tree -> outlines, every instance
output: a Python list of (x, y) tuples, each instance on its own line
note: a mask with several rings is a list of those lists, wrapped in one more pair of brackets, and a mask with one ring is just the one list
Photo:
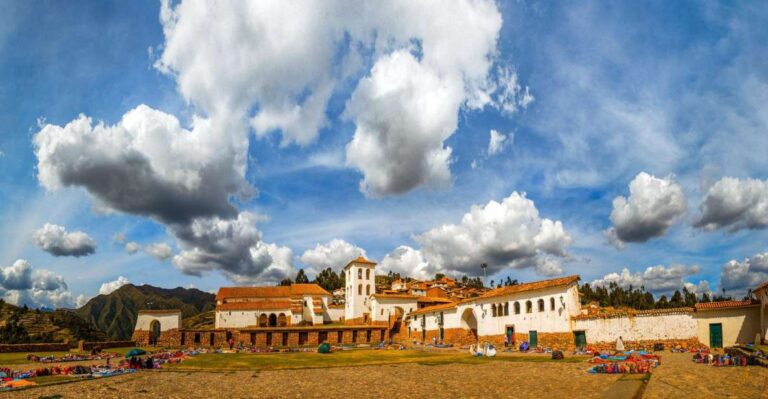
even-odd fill
[(24, 326), (19, 323), (19, 312), (13, 312), (8, 318), (5, 325), (0, 328), (0, 342), (9, 344), (26, 343), (30, 342), (30, 337)]
[(662, 309), (665, 308), (669, 308), (669, 302), (666, 296), (667, 295), (662, 295), (656, 303), (656, 308)]
[(293, 283), (291, 279), (289, 277), (285, 277), (279, 284), (281, 286), (289, 286)]
[[(342, 278), (329, 267), (320, 272), (318, 274), (313, 282), (317, 284), (327, 291), (331, 292), (344, 286), (343, 276)], [(344, 275), (343, 271), (341, 274)], [(297, 279), (298, 282), (298, 276)]]
[(445, 274), (441, 273), (436, 273), (434, 277), (434, 280), (439, 280), (443, 278), (444, 276), (445, 278)]
[(684, 302), (683, 301), (683, 297), (680, 291), (676, 289), (672, 296), (669, 303), (670, 307), (682, 307)]
[(303, 269), (299, 269), (295, 279), (295, 283), (300, 284), (304, 284), (309, 283), (309, 279), (308, 278), (304, 272)]

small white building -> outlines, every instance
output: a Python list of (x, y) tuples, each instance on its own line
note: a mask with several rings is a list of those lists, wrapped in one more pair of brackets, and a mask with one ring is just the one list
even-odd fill
[(223, 287), (219, 289), (216, 298), (217, 302), (215, 312), (215, 328), (276, 327), (282, 327), (292, 325), (320, 325), (331, 322), (339, 321), (338, 312), (329, 309), (329, 300), (332, 295), (317, 284), (293, 284), (289, 286), (259, 287)]

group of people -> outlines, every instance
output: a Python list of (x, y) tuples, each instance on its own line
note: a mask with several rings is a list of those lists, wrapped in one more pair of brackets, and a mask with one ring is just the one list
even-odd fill
[(58, 358), (52, 355), (46, 356), (40, 356), (33, 354), (27, 354), (27, 360), (35, 362), (48, 363), (56, 363), (80, 361), (88, 361), (108, 359), (121, 356), (117, 353), (105, 352), (99, 352), (97, 353), (92, 353), (87, 355), (77, 354), (67, 354)]
[(706, 364), (717, 367), (726, 367), (739, 366), (744, 367), (750, 365), (757, 365), (756, 356), (735, 355), (725, 354), (721, 355), (713, 354), (708, 351), (699, 351), (693, 355), (693, 363)]

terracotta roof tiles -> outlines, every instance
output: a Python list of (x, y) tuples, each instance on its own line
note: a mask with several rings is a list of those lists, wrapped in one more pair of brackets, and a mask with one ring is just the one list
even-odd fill
[(291, 305), (291, 301), (277, 301), (263, 300), (262, 301), (236, 302), (225, 303), (217, 306), (215, 310), (224, 311), (229, 311), (236, 310), (234, 311), (257, 310), (277, 310), (290, 309)]
[(503, 287), (491, 290), (479, 296), (479, 299), (491, 298), (513, 294), (517, 293), (543, 289), (553, 287), (569, 285), (580, 280), (579, 275), (570, 276), (521, 284)]
[(432, 306), (426, 307), (409, 313), (409, 315), (414, 315), (430, 313), (437, 311), (452, 309), (456, 308), (457, 303), (448, 303)]
[(697, 303), (695, 306), (697, 311), (702, 310), (730, 309), (735, 308), (750, 307), (754, 306), (759, 305), (758, 301), (749, 300), (745, 300), (737, 301), (732, 300), (730, 301), (725, 301), (709, 302)]
[(331, 294), (317, 284), (293, 284), (289, 286), (270, 286), (248, 287), (221, 287), (216, 295), (217, 300), (221, 300), (231, 298), (264, 298), (287, 297), (302, 295), (315, 295), (330, 296)]

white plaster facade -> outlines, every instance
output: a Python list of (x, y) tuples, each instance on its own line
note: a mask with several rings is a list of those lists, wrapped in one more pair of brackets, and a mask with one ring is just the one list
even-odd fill
[(692, 310), (665, 314), (657, 314), (637, 315), (629, 317), (625, 316), (620, 316), (605, 318), (576, 318), (573, 322), (573, 331), (585, 331), (587, 345), (601, 342), (614, 342), (620, 337), (625, 341), (657, 340), (668, 339), (683, 340), (697, 337), (698, 326)]
[(756, 306), (727, 309), (697, 310), (695, 317), (697, 322), (697, 333), (700, 341), (706, 345), (710, 345), (710, 326), (713, 324), (720, 324), (722, 331), (722, 343), (724, 347), (754, 342), (756, 335), (760, 333), (760, 315), (761, 307), (757, 304)]
[(371, 312), (368, 300), (369, 296), (376, 294), (375, 275), (375, 263), (361, 257), (352, 261), (344, 267), (343, 271), (345, 275), (345, 320), (352, 320), (361, 318), (367, 313)]
[(389, 317), (398, 315), (403, 316), (408, 313), (417, 309), (417, 297), (409, 298), (405, 295), (376, 295), (369, 298), (371, 317), (373, 321), (389, 321)]
[(153, 312), (151, 311), (143, 310), (138, 313), (135, 330), (151, 331), (152, 322), (157, 321), (160, 326), (160, 332), (175, 329), (180, 329), (182, 317), (181, 316), (181, 311), (157, 311)]
[(439, 319), (442, 313), (443, 321), (442, 325), (444, 329), (461, 328), (475, 331), (479, 337), (505, 334), (507, 327), (513, 327), (516, 333), (526, 333), (530, 331), (547, 332), (571, 332), (570, 318), (579, 314), (581, 309), (576, 278), (567, 284), (527, 290), (524, 284), (520, 286), (521, 291), (506, 293), (502, 292), (498, 295), (493, 293), (460, 303), (453, 308), (438, 307), (436, 311), (429, 312), (429, 307), (409, 315), (408, 322), (409, 328), (414, 331), (439, 329)]

